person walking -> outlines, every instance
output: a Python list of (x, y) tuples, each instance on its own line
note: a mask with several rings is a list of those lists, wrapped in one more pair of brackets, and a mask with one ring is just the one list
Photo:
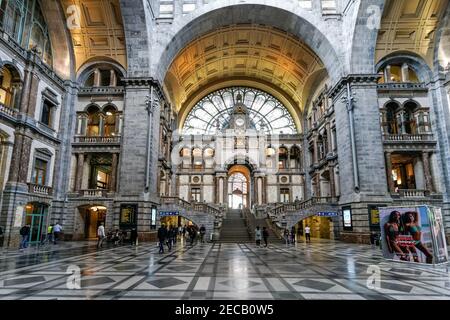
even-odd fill
[(61, 225), (58, 223), (57, 222), (55, 226), (54, 224), (53, 231), (53, 240), (55, 245), (57, 244), (57, 240), (61, 239), (60, 238), (60, 236), (62, 229)]
[(286, 228), (284, 231), (284, 238), (287, 246), (289, 243), (289, 230)]
[(262, 233), (264, 241), (265, 247), (268, 247), (268, 243), (269, 233), (266, 227), (263, 227), (263, 231)]
[(97, 230), (98, 241), (97, 244), (97, 248), (102, 248), (103, 244), (104, 241), (106, 237), (105, 230), (103, 223), (104, 222), (101, 222)]
[(295, 240), (296, 236), (296, 231), (295, 226), (292, 226), (291, 231), (291, 243), (294, 244), (295, 244), (296, 238)]
[(158, 234), (159, 246), (159, 252), (160, 254), (164, 253), (164, 244), (166, 240), (167, 236), (167, 230), (165, 225), (164, 222), (158, 230)]
[(311, 242), (311, 239), (310, 234), (311, 230), (308, 224), (305, 228), (305, 236), (306, 242)]
[(48, 242), (53, 242), (53, 232), (54, 224), (50, 224), (47, 228), (47, 232), (46, 236), (43, 240), (41, 244), (42, 245), (43, 245)]
[(204, 237), (206, 233), (206, 229), (204, 225), (202, 225), (200, 229), (200, 235), (201, 243), (202, 243), (206, 242), (204, 241)]
[(188, 231), (190, 238), (190, 245), (193, 246), (194, 244), (195, 239), (196, 241), (197, 232), (196, 228), (194, 226), (190, 226), (189, 230)]
[(22, 237), (20, 244), (20, 248), (18, 249), (22, 250), (28, 247), (28, 244), (30, 232), (30, 225), (26, 224), (21, 228), (19, 232)]
[(135, 227), (133, 228), (132, 229), (130, 233), (130, 239), (131, 245), (137, 245), (137, 241), (138, 237), (137, 229)]
[(168, 235), (167, 239), (168, 239), (167, 243), (169, 252), (171, 251), (172, 247), (174, 244), (174, 227), (172, 226), (170, 226), (168, 231)]
[(255, 232), (255, 234), (256, 246), (259, 247), (261, 246), (262, 234), (262, 233), (259, 226), (257, 226)]

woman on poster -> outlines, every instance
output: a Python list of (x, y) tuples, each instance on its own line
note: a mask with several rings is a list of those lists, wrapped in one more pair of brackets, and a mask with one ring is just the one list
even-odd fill
[(431, 264), (433, 261), (433, 256), (427, 248), (423, 245), (422, 241), (422, 235), (421, 226), (419, 226), (417, 222), (418, 220), (417, 218), (418, 214), (417, 212), (409, 211), (404, 214), (402, 218), (405, 228), (406, 234), (410, 234), (413, 238), (414, 242), (414, 247), (409, 247), (413, 255), (414, 262), (420, 262), (416, 248), (420, 250), (426, 257), (426, 263)]
[(387, 246), (390, 253), (394, 253), (398, 256), (401, 261), (408, 261), (408, 250), (404, 247), (399, 245), (398, 238), (401, 233), (401, 213), (397, 211), (392, 211), (389, 216), (389, 220), (384, 226), (385, 235), (386, 239)]

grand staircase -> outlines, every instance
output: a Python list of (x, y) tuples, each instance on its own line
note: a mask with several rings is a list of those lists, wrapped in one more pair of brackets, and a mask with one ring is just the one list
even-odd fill
[(241, 210), (228, 210), (226, 217), (223, 219), (222, 224), (219, 241), (221, 243), (245, 243), (253, 241), (251, 238), (246, 225), (244, 217), (243, 218), (241, 214)]

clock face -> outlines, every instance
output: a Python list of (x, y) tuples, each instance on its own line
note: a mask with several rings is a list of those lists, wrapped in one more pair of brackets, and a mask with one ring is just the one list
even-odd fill
[(245, 120), (241, 118), (239, 118), (235, 120), (235, 122), (236, 126), (241, 127), (245, 124)]

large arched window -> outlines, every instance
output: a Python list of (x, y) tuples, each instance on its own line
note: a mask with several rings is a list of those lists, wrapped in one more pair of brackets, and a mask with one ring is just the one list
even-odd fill
[(9, 65), (0, 68), (0, 104), (13, 109), (19, 109), (22, 88), (22, 84), (19, 72), (13, 67)]
[(249, 113), (252, 125), (256, 130), (262, 130), (262, 127), (268, 133), (276, 133), (293, 134), (297, 133), (297, 128), (291, 115), (287, 109), (279, 100), (267, 93), (257, 89), (246, 87), (230, 87), (213, 92), (205, 97), (197, 103), (188, 115), (184, 124), (183, 129), (183, 134), (212, 134), (216, 133), (217, 129), (221, 130), (227, 126), (230, 120), (230, 115), (236, 103), (236, 98), (240, 93), (243, 98), (243, 102), (246, 106)]
[(109, 105), (103, 108), (104, 114), (104, 124), (103, 135), (107, 137), (113, 136), (116, 135), (116, 120), (117, 112), (116, 108), (112, 105)]
[(27, 50), (30, 49), (34, 50), (46, 64), (52, 66), (52, 51), (48, 28), (41, 10), (38, 0), (0, 0), (0, 28), (14, 39), (18, 43)]
[(101, 135), (100, 134), (100, 111), (98, 107), (94, 105), (91, 105), (87, 110), (88, 115), (87, 136), (92, 137)]

